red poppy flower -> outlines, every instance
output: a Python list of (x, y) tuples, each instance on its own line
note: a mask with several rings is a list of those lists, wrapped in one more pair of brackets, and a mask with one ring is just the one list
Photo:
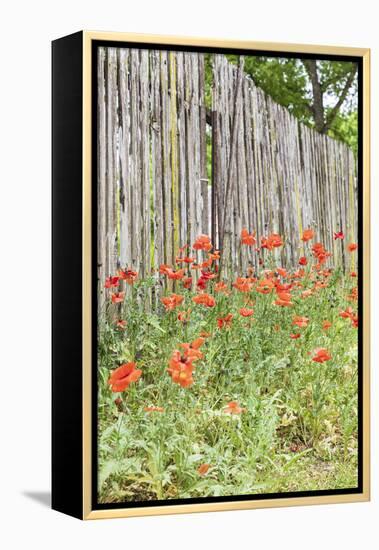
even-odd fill
[(306, 264), (307, 266), (307, 258), (304, 256), (303, 256), (299, 258), (299, 263), (298, 261), (299, 265), (305, 266)]
[(143, 371), (135, 368), (136, 364), (133, 362), (129, 362), (122, 365), (113, 371), (108, 381), (109, 386), (110, 384), (112, 392), (120, 392), (126, 390), (131, 383), (137, 381), (140, 377)]
[(254, 310), (253, 309), (245, 308), (240, 308), (239, 311), (240, 315), (244, 317), (249, 317), (253, 315), (254, 314)]
[(233, 318), (233, 314), (229, 313), (225, 316), (217, 319), (217, 323), (219, 328), (228, 327), (230, 326)]
[(161, 298), (161, 302), (162, 302), (166, 310), (166, 311), (170, 311), (174, 309), (183, 302), (184, 298), (183, 296), (174, 293), (169, 296)]
[(341, 231), (337, 232), (335, 232), (334, 235), (334, 240), (339, 240), (337, 239), (343, 240), (345, 236), (343, 232)]
[(299, 328), (303, 328), (307, 327), (309, 320), (309, 318), (300, 316), (296, 316), (293, 318), (292, 325), (298, 326)]
[(125, 292), (123, 291), (124, 292), (111, 293), (111, 300), (114, 304), (123, 302), (123, 301), (125, 297)]
[(197, 471), (200, 476), (202, 476), (206, 475), (210, 467), (210, 464), (209, 464), (203, 463), (205, 464), (201, 464), (198, 468)]
[(184, 277), (183, 277), (182, 281), (184, 289), (185, 288), (190, 289), (192, 285), (192, 277), (186, 277), (188, 276)]
[(117, 287), (119, 282), (119, 277), (117, 276), (109, 276), (111, 277), (106, 278), (105, 282), (104, 287), (107, 288)]
[(260, 280), (256, 288), (256, 291), (262, 294), (269, 294), (275, 287), (275, 286), (274, 282), (270, 279), (264, 279)]
[(291, 333), (290, 336), (291, 339), (297, 339), (301, 337), (301, 334), (299, 333)]
[(174, 280), (181, 280), (184, 276), (185, 271), (186, 270), (182, 269), (176, 271), (169, 268), (166, 270), (166, 274), (169, 279)]
[(357, 272), (353, 271), (350, 273), (350, 275), (352, 278), (356, 278), (357, 276)]
[(310, 240), (314, 237), (314, 231), (311, 229), (305, 229), (301, 238), (302, 241), (305, 242), (306, 242)]
[(120, 269), (119, 272), (120, 279), (125, 280), (127, 284), (131, 285), (134, 284), (134, 283), (138, 276), (138, 274), (136, 271), (130, 270), (124, 270)]
[(255, 232), (249, 234), (248, 230), (245, 228), (243, 228), (241, 232), (241, 243), (246, 245), (248, 246), (252, 246), (256, 243)]
[(199, 250), (210, 251), (212, 248), (211, 240), (209, 236), (203, 234), (199, 236), (198, 236), (194, 244), (193, 245), (193, 249), (195, 250)]
[(322, 363), (331, 359), (331, 356), (326, 348), (319, 348), (314, 350), (314, 356), (312, 359), (312, 361), (320, 363)]
[(117, 328), (124, 329), (125, 329), (127, 325), (127, 321), (121, 319), (116, 322), (116, 324)]
[(208, 281), (214, 279), (216, 276), (216, 274), (211, 272), (202, 270), (201, 273), (201, 275), (197, 283), (197, 287), (200, 289), (205, 290)]
[(357, 250), (358, 246), (358, 244), (354, 243), (349, 243), (349, 246), (348, 244), (347, 248), (349, 252), (353, 252), (353, 251)]
[(241, 414), (241, 413), (246, 411), (246, 408), (241, 408), (237, 401), (230, 401), (224, 409), (224, 413), (225, 412), (229, 414)]
[(332, 323), (330, 321), (326, 320), (324, 322), (323, 320), (322, 326), (323, 330), (327, 330), (332, 327)]
[(214, 299), (211, 295), (204, 293), (196, 295), (192, 299), (192, 301), (198, 304), (204, 305), (208, 307), (214, 307), (216, 303), (215, 299)]
[(354, 328), (358, 328), (359, 324), (359, 321), (358, 316), (353, 316), (351, 320), (352, 321), (352, 325)]

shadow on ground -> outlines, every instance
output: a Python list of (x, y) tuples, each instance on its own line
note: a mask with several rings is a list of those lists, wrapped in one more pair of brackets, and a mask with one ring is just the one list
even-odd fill
[(26, 497), (46, 507), (50, 507), (51, 505), (51, 493), (47, 491), (25, 491), (21, 494)]

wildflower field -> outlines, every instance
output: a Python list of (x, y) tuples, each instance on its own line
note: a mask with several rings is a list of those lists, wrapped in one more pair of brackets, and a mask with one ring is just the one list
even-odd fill
[(300, 235), (298, 264), (290, 270), (282, 268), (278, 259), (286, 237), (274, 233), (257, 241), (255, 234), (243, 228), (239, 247), (247, 246), (257, 268), (249, 267), (247, 272), (226, 277), (220, 253), (214, 249), (209, 236), (203, 235), (177, 251), (176, 265), (161, 265), (143, 281), (130, 265), (106, 278), (105, 303), (99, 318), (98, 335), (98, 499), (104, 503), (337, 489), (357, 487), (357, 326), (357, 300), (356, 243), (346, 243), (342, 231), (333, 235), (349, 258), (351, 270), (332, 269), (333, 259), (310, 227)]

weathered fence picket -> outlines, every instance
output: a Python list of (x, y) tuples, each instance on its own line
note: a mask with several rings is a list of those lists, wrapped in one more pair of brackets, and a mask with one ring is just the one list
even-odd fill
[[(191, 245), (200, 233), (211, 234), (215, 247), (224, 246), (223, 259), (233, 273), (245, 273), (249, 266), (257, 267), (258, 255), (251, 247), (240, 247), (241, 228), (255, 231), (258, 245), (261, 237), (275, 231), (284, 236), (285, 246), (274, 254), (283, 267), (296, 265), (303, 248), (298, 239), (306, 227), (314, 228), (318, 240), (332, 253), (331, 265), (350, 267), (340, 240), (333, 240), (333, 231), (343, 230), (348, 241), (357, 240), (357, 194), (354, 157), (348, 147), (305, 126), (257, 87), (251, 79), (231, 63), (221, 54), (212, 55), (213, 73), (212, 107), (208, 118), (205, 103), (205, 59), (204, 54), (121, 48), (98, 48), (98, 283), (102, 289), (106, 277), (125, 267), (138, 271), (141, 277), (156, 275), (161, 264), (175, 264), (179, 246)], [(212, 182), (207, 180), (207, 132), (212, 131)], [(201, 261), (202, 255), (189, 249), (189, 253)]]

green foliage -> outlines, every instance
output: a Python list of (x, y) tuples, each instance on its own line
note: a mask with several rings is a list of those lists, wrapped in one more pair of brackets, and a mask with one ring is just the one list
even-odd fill
[[(238, 312), (248, 296), (233, 289), (229, 295), (216, 294), (216, 307), (210, 308), (192, 303), (192, 290), (179, 289), (185, 299), (180, 309), (192, 308), (189, 322), (183, 323), (177, 320), (177, 310), (166, 312), (160, 304), (153, 312), (148, 305), (148, 297), (155, 284), (153, 278), (136, 283), (122, 307), (108, 305), (101, 319), (98, 350), (99, 380), (99, 497), (101, 502), (119, 502), (125, 500), (147, 500), (343, 488), (357, 486), (357, 334), (350, 321), (339, 316), (339, 312), (352, 304), (346, 299), (355, 284), (351, 278), (336, 272), (330, 277), (327, 288), (320, 288), (314, 296), (303, 299), (300, 292), (313, 286), (310, 270), (303, 280), (301, 290), (293, 293), (294, 307), (278, 307), (273, 304), (274, 294), (263, 295), (253, 291), (248, 295), (254, 302), (254, 317), (244, 318)], [(201, 349), (204, 357), (196, 363), (193, 385), (185, 389), (174, 383), (166, 371), (173, 349), (180, 349), (180, 343), (193, 341), (202, 331), (210, 333)], [(144, 374), (122, 394), (112, 393), (107, 382), (112, 370), (126, 361), (135, 361)], [(326, 347), (333, 358), (323, 364), (312, 361), (314, 348)], [(232, 399), (245, 409), (241, 414), (226, 414), (225, 407)], [(234, 316), (230, 328), (218, 328), (217, 319), (230, 312)], [(309, 325), (299, 330), (292, 322), (295, 315), (308, 316)], [(126, 330), (117, 329), (113, 320), (120, 317), (128, 321)], [(200, 475), (197, 470), (202, 463), (211, 465), (206, 475)], [(148, 406), (162, 407), (164, 412), (146, 412)], [(329, 320), (333, 326), (327, 331), (322, 328), (323, 320)], [(294, 332), (301, 332), (301, 337), (295, 341), (288, 336)], [(208, 291), (214, 293), (214, 282), (209, 282)], [(114, 403), (117, 396), (122, 398), (122, 405)]]

